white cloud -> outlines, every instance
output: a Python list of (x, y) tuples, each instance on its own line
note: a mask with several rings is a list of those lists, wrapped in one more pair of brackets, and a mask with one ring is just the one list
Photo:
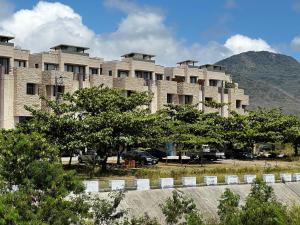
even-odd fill
[(225, 43), (225, 47), (226, 47), (231, 50), (234, 54), (238, 54), (242, 52), (251, 51), (265, 51), (276, 52), (276, 50), (271, 47), (267, 42), (262, 39), (258, 38), (259, 39), (252, 39), (248, 37), (243, 35), (237, 34), (238, 35), (231, 36)]
[(119, 23), (117, 29), (113, 32), (105, 34), (97, 34), (92, 30), (83, 24), (81, 16), (68, 6), (60, 3), (52, 3), (41, 1), (31, 10), (21, 10), (16, 12), (11, 16), (0, 22), (0, 33), (10, 34), (16, 37), (16, 44), (35, 52), (44, 51), (57, 44), (63, 43), (86, 46), (91, 48), (90, 52), (93, 55), (103, 57), (107, 60), (118, 59), (122, 54), (133, 51), (149, 53), (157, 55), (157, 59), (158, 63), (168, 65), (174, 65), (177, 61), (187, 59), (195, 59), (200, 61), (200, 63), (212, 63), (238, 52), (250, 50), (273, 50), (264, 40), (258, 40), (239, 35), (233, 36), (226, 41), (225, 45), (215, 42), (210, 42), (204, 45), (197, 43), (193, 43), (189, 45), (184, 41), (176, 39), (172, 29), (164, 24), (164, 15), (159, 9), (151, 8), (146, 6), (140, 7), (131, 1), (107, 0), (106, 5), (123, 11), (126, 15)]
[(296, 38), (295, 36), (291, 42), (291, 46), (293, 50), (300, 50), (300, 36), (297, 36)]

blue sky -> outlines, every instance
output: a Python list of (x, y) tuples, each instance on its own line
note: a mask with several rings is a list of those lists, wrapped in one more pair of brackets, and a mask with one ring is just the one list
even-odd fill
[[(164, 64), (172, 64), (179, 60), (186, 58), (195, 58), (204, 63), (216, 61), (234, 54), (249, 50), (267, 50), (287, 54), (300, 60), (300, 0), (188, 0), (184, 1), (174, 0), (154, 0), (150, 1), (142, 0), (76, 0), (47, 1), (41, 2), (33, 0), (0, 0), (0, 5), (7, 6), (0, 10), (0, 31), (16, 36), (16, 42), (23, 47), (38, 51), (45, 50), (58, 42), (70, 42), (90, 46), (92, 54), (109, 59), (115, 58), (127, 51), (146, 51), (157, 55), (160, 62)], [(23, 29), (22, 33), (13, 31), (19, 27)], [(52, 13), (43, 11), (43, 7), (47, 8)], [(71, 31), (76, 27), (78, 23), (78, 31)], [(44, 22), (38, 23), (33, 20), (40, 20)], [(44, 30), (48, 26), (52, 31)], [(43, 31), (45, 36), (37, 33)], [(30, 35), (35, 37), (30, 41)], [(26, 13), (19, 13), (27, 9)]]

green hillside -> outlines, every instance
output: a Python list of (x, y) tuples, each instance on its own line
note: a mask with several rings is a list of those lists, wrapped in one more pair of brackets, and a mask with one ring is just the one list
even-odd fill
[(240, 87), (245, 89), (246, 94), (250, 95), (250, 105), (249, 109), (253, 109), (259, 106), (266, 107), (281, 107), (285, 112), (300, 115), (300, 63), (292, 57), (280, 54), (277, 54), (264, 51), (260, 52), (255, 52), (251, 51), (232, 56), (216, 63), (216, 64), (225, 66), (232, 75), (234, 81), (238, 83)]

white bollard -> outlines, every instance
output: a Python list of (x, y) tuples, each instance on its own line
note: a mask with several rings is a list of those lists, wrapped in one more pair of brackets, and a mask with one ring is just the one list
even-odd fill
[(296, 182), (299, 181), (300, 181), (300, 173), (295, 173), (293, 174), (292, 175), (292, 181)]
[(159, 186), (161, 189), (172, 188), (173, 188), (174, 184), (174, 179), (172, 178), (160, 178), (159, 181)]
[(238, 176), (236, 175), (226, 175), (225, 178), (225, 183), (228, 184), (238, 184), (239, 182)]
[(204, 176), (204, 181), (205, 185), (217, 185), (218, 181), (217, 183), (217, 176)]
[(109, 186), (111, 190), (121, 190), (125, 189), (125, 180), (110, 180), (109, 182)]
[(246, 184), (250, 184), (254, 183), (256, 179), (256, 175), (244, 175), (244, 181)]
[(85, 188), (85, 192), (88, 193), (94, 193), (99, 192), (99, 182), (97, 181), (93, 181), (85, 180), (87, 181), (83, 181)]
[(196, 186), (197, 185), (196, 182), (196, 177), (182, 177), (182, 185), (186, 187)]
[(263, 181), (266, 183), (275, 183), (275, 175), (273, 174), (263, 174)]
[(291, 182), (292, 180), (292, 175), (287, 173), (283, 174), (280, 174), (280, 178), (282, 182)]
[(150, 180), (148, 179), (136, 179), (135, 181), (135, 185), (137, 190), (150, 190)]

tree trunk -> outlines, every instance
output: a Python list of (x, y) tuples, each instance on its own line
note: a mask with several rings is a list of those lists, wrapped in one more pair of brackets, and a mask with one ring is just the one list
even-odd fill
[(69, 166), (71, 166), (73, 154), (71, 154), (69, 160)]
[(117, 153), (117, 165), (120, 165), (121, 163), (121, 155), (124, 151), (125, 150), (125, 146), (122, 146), (122, 147), (121, 151), (120, 148), (121, 146), (120, 146)]
[(107, 161), (108, 157), (106, 155), (105, 157), (101, 164), (101, 168), (102, 172), (107, 172)]
[(183, 153), (179, 152), (179, 160), (182, 165), (182, 154)]

